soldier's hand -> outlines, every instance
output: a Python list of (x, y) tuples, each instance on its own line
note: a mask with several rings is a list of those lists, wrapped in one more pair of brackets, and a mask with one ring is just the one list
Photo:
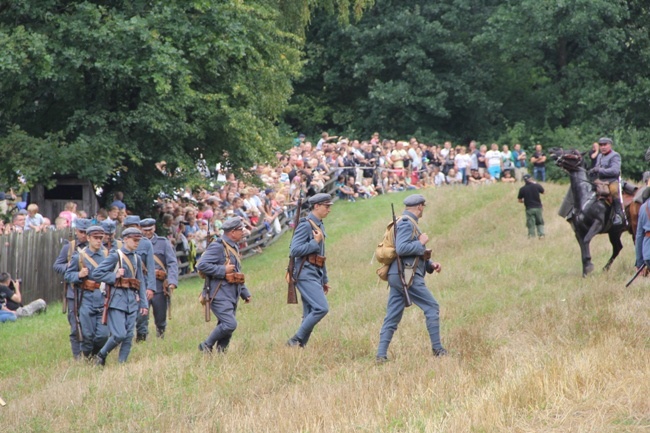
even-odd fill
[(313, 230), (314, 240), (315, 240), (319, 243), (322, 241), (323, 237), (322, 231), (318, 230)]
[(434, 271), (438, 273), (440, 273), (442, 269), (441, 266), (441, 264), (437, 262), (433, 262), (432, 264), (433, 270)]
[(419, 241), (422, 245), (426, 245), (429, 239), (427, 235), (425, 233), (421, 233), (418, 239)]
[(141, 307), (140, 312), (142, 316), (147, 316), (148, 314), (148, 309), (146, 308), (142, 308)]
[(250, 296), (245, 299), (245, 303), (247, 303), (247, 304), (251, 302), (252, 298), (252, 296)]
[(329, 292), (331, 287), (330, 286), (329, 284), (323, 284), (323, 290), (325, 294), (329, 294), (327, 293)]
[(124, 268), (119, 268), (116, 272), (116, 278), (120, 278), (124, 276)]
[(233, 264), (229, 264), (225, 266), (226, 271), (225, 274), (230, 274), (234, 272), (235, 270), (235, 265)]
[(149, 301), (153, 298), (154, 294), (154, 291), (150, 289), (147, 289), (146, 292), (146, 297)]
[(89, 274), (89, 269), (87, 268), (82, 268), (84, 269), (80, 270), (78, 274), (80, 280), (81, 279), (87, 277)]

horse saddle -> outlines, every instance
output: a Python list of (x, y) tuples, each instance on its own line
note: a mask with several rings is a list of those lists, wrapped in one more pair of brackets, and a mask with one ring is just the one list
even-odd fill
[(596, 194), (598, 198), (599, 199), (604, 200), (610, 203), (612, 199), (609, 187), (609, 182), (604, 181), (596, 179), (594, 182), (596, 186)]

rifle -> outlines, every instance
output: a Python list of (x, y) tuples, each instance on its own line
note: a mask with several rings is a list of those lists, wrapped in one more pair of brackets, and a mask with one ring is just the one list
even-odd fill
[[(410, 307), (412, 304), (405, 279), (403, 265), (399, 255), (396, 258), (398, 266), (398, 272), (403, 289), (405, 305), (406, 307)], [(394, 206), (391, 202), (392, 217), (394, 234), (394, 243), (396, 247), (397, 229), (397, 223), (395, 214), (394, 210)]]
[[(202, 302), (204, 309), (204, 317), (206, 322), (210, 322), (211, 318), (210, 303), (210, 286), (209, 288), (210, 277), (206, 274), (204, 274), (204, 285), (202, 291)], [(211, 225), (208, 224), (206, 251), (212, 240), (212, 236), (210, 232)], [(203, 273), (199, 271), (201, 275)]]
[[(167, 316), (171, 321), (172, 317), (172, 299), (171, 301), (172, 290), (169, 286), (168, 282), (167, 289), (165, 294), (167, 299)], [(167, 280), (165, 280), (164, 284)]]
[[(79, 291), (77, 287), (73, 285), (74, 299), (73, 312), (75, 320), (76, 332), (77, 339), (79, 342), (83, 342), (83, 337), (81, 327), (79, 316), (79, 305), (80, 307)], [(81, 258), (78, 259), (81, 260)]]
[[(104, 304), (104, 308), (102, 316), (102, 324), (107, 326), (108, 316), (108, 311), (111, 299), (111, 285), (106, 283), (106, 290)], [(118, 253), (118, 260), (115, 268), (113, 272), (115, 273), (121, 266), (121, 258)]]
[(629, 280), (625, 286), (625, 288), (629, 287), (633, 282), (646, 268), (646, 264), (644, 262), (639, 268), (632, 278)]
[[(293, 276), (295, 268), (295, 257), (291, 255), (290, 256), (289, 262), (287, 270), (287, 281), (288, 285), (287, 302), (289, 304), (298, 304), (296, 289), (296, 281)], [(293, 223), (293, 227), (292, 242), (293, 240), (293, 236), (299, 222), (302, 204), (302, 196), (299, 196), (297, 204), (297, 208)]]

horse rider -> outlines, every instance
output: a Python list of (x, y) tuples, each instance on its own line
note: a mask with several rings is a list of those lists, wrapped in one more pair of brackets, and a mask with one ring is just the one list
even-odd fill
[(598, 140), (600, 153), (597, 157), (594, 167), (589, 170), (589, 174), (604, 182), (608, 183), (610, 193), (612, 197), (612, 205), (614, 213), (613, 220), (613, 225), (623, 225), (624, 218), (620, 194), (619, 181), (621, 173), (621, 155), (612, 149), (613, 142), (611, 138), (603, 137)]

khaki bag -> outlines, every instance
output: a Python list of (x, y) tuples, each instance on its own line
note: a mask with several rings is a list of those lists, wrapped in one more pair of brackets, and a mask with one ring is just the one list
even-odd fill
[[(389, 268), (392, 263), (397, 257), (394, 240), (395, 240), (395, 236), (393, 222), (391, 221), (387, 226), (381, 242), (377, 246), (375, 252), (375, 257), (379, 263), (383, 265), (383, 266), (376, 270), (378, 277), (384, 281), (387, 281)], [(411, 217), (404, 215), (407, 218), (413, 223), (413, 231), (411, 235), (412, 237), (416, 235), (417, 225), (416, 221)]]

